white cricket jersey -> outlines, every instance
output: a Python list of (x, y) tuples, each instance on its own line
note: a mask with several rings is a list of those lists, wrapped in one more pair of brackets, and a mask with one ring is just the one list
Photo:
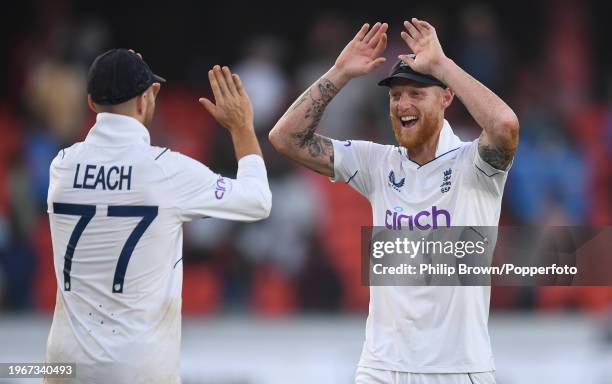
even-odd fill
[(47, 362), (77, 362), (77, 383), (180, 383), (179, 358), (181, 331), (182, 248), (182, 223), (198, 218), (211, 217), (245, 221), (251, 221), (268, 217), (271, 199), (264, 162), (259, 155), (244, 156), (238, 163), (237, 179), (231, 179), (215, 174), (204, 165), (179, 153), (150, 145), (149, 133), (141, 123), (130, 117), (115, 114), (99, 113), (95, 124), (84, 141), (60, 151), (51, 164), (48, 204), (58, 291), (55, 311), (47, 347)]
[[(462, 142), (453, 132), (448, 122), (444, 121), (434, 159), (421, 166), (409, 159), (405, 148), (362, 141), (333, 141), (335, 180), (345, 182), (369, 199), (372, 207), (373, 225), (394, 229), (413, 221), (422, 226), (498, 226), (502, 195), (507, 172), (496, 169), (481, 159), (477, 149), (478, 141)], [(456, 373), (493, 371), (494, 366), (487, 326), (490, 297), (490, 286), (371, 286), (369, 312), (366, 327), (366, 335), (359, 366), (386, 370), (419, 373)]]

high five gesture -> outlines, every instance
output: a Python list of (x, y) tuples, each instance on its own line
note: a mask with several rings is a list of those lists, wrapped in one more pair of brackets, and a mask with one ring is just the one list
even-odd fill
[(270, 132), (269, 138), (276, 150), (295, 161), (317, 172), (327, 176), (334, 176), (334, 149), (330, 139), (315, 133), (318, 124), (326, 107), (336, 94), (353, 78), (367, 74), (375, 68), (385, 62), (385, 58), (381, 56), (386, 47), (388, 24), (378, 22), (371, 28), (367, 23), (362, 26), (355, 36), (345, 47), (330, 70), (318, 80), (298, 98)]
[(493, 92), (463, 70), (444, 54), (434, 27), (426, 22), (412, 17), (411, 21), (404, 21), (405, 30), (400, 35), (415, 55), (402, 55), (398, 57), (415, 71), (433, 76), (448, 86), (460, 99), (474, 119), (483, 130), (479, 140), (479, 151), (481, 158), (496, 169), (505, 170), (511, 162), (518, 144), (519, 123), (515, 114), (509, 106)]
[(415, 71), (437, 77), (437, 71), (446, 58), (439, 41), (434, 27), (425, 21), (423, 21), (413, 18), (412, 22), (406, 21), (403, 23), (406, 30), (401, 32), (401, 37), (416, 56), (402, 55), (398, 57), (411, 67)]
[(223, 126), (228, 129), (231, 135), (237, 160), (249, 154), (255, 154), (261, 156), (261, 150), (255, 134), (253, 123), (253, 108), (249, 97), (242, 83), (240, 78), (237, 74), (233, 74), (227, 66), (222, 67), (217, 65), (207, 72), (213, 93), (215, 103), (206, 98), (199, 98), (200, 104)]
[(389, 26), (385, 23), (377, 23), (370, 29), (366, 22), (339, 55), (335, 63), (335, 67), (348, 77), (352, 78), (364, 75), (368, 73), (378, 66), (385, 62), (385, 58), (381, 56), (385, 49), (387, 44), (387, 37), (386, 33)]

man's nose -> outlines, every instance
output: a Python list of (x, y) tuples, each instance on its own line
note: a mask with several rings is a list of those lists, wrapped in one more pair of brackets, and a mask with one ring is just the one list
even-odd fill
[(402, 94), (398, 102), (398, 110), (401, 111), (407, 111), (412, 109), (413, 107), (412, 99), (406, 94)]

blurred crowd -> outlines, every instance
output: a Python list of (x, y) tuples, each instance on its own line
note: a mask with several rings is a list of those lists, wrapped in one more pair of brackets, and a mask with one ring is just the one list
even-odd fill
[[(342, 48), (366, 19), (322, 12), (310, 23), (300, 42), (278, 33), (244, 34), (244, 40), (235, 45), (230, 67), (240, 75), (253, 101), (256, 129), (261, 140), (274, 199), (271, 218), (253, 225), (210, 219), (185, 224), (183, 309), (188, 314), (209, 314), (238, 311), (269, 315), (310, 312), (367, 312), (368, 288), (361, 285), (360, 227), (371, 224), (370, 204), (346, 185), (338, 185), (277, 155), (266, 140), (268, 131), (296, 97), (331, 66)], [(612, 226), (612, 71), (598, 66), (588, 9), (582, 1), (547, 2), (547, 18), (538, 21), (538, 52), (527, 54), (497, 9), (483, 5), (465, 5), (459, 14), (449, 14), (438, 8), (422, 8), (415, 16), (428, 20), (436, 27), (446, 53), (468, 72), (502, 96), (519, 116), (521, 127), (520, 143), (506, 187), (500, 225), (581, 226)], [(7, 90), (0, 99), (0, 313), (15, 310), (50, 311), (54, 308), (56, 288), (46, 203), (49, 163), (60, 149), (84, 138), (96, 117), (86, 108), (86, 70), (96, 55), (122, 41), (106, 21), (94, 19), (77, 24), (60, 11), (49, 10), (48, 18), (35, 29), (14, 36), (8, 51)], [(232, 175), (237, 169), (229, 135), (197, 103), (198, 97), (208, 94), (206, 71), (222, 53), (203, 53), (187, 48), (174, 65), (185, 73), (176, 80), (159, 70), (155, 59), (164, 53), (141, 52), (154, 70), (170, 80), (162, 87), (151, 132), (153, 145), (166, 146), (203, 162), (216, 172)], [(391, 26), (386, 64), (374, 74), (352, 81), (330, 104), (320, 124), (319, 133), (338, 139), (361, 139), (393, 144), (386, 90), (375, 86), (406, 47), (399, 37), (399, 22)], [(548, 288), (493, 288), (492, 310), (530, 309), (603, 311), (612, 307), (612, 287)], [(457, 99), (446, 115), (462, 140), (474, 140), (480, 131)]]

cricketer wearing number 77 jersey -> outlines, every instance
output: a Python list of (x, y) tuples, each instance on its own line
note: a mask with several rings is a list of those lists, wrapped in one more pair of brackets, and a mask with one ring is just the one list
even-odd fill
[[(236, 144), (245, 138), (252, 146), (236, 147), (238, 170), (235, 180), (214, 173), (205, 165), (179, 153), (151, 145), (147, 127), (136, 118), (116, 113), (100, 112), (101, 107), (96, 104), (97, 120), (84, 141), (60, 151), (51, 164), (48, 208), (58, 289), (56, 306), (47, 346), (47, 362), (76, 362), (76, 371), (76, 383), (180, 383), (179, 362), (181, 331), (182, 251), (182, 223), (196, 219), (209, 217), (252, 222), (269, 216), (271, 200), (264, 163), (251, 127), (242, 138), (233, 137)], [(119, 51), (120, 58), (140, 63), (141, 59)], [(220, 68), (216, 67), (208, 76), (224, 76)], [(242, 105), (250, 107), (246, 93), (242, 93)], [(148, 94), (149, 90), (136, 97), (135, 106)], [(245, 133), (230, 130), (233, 136)], [(223, 107), (217, 98), (217, 109)], [(223, 68), (230, 78), (229, 69)]]

